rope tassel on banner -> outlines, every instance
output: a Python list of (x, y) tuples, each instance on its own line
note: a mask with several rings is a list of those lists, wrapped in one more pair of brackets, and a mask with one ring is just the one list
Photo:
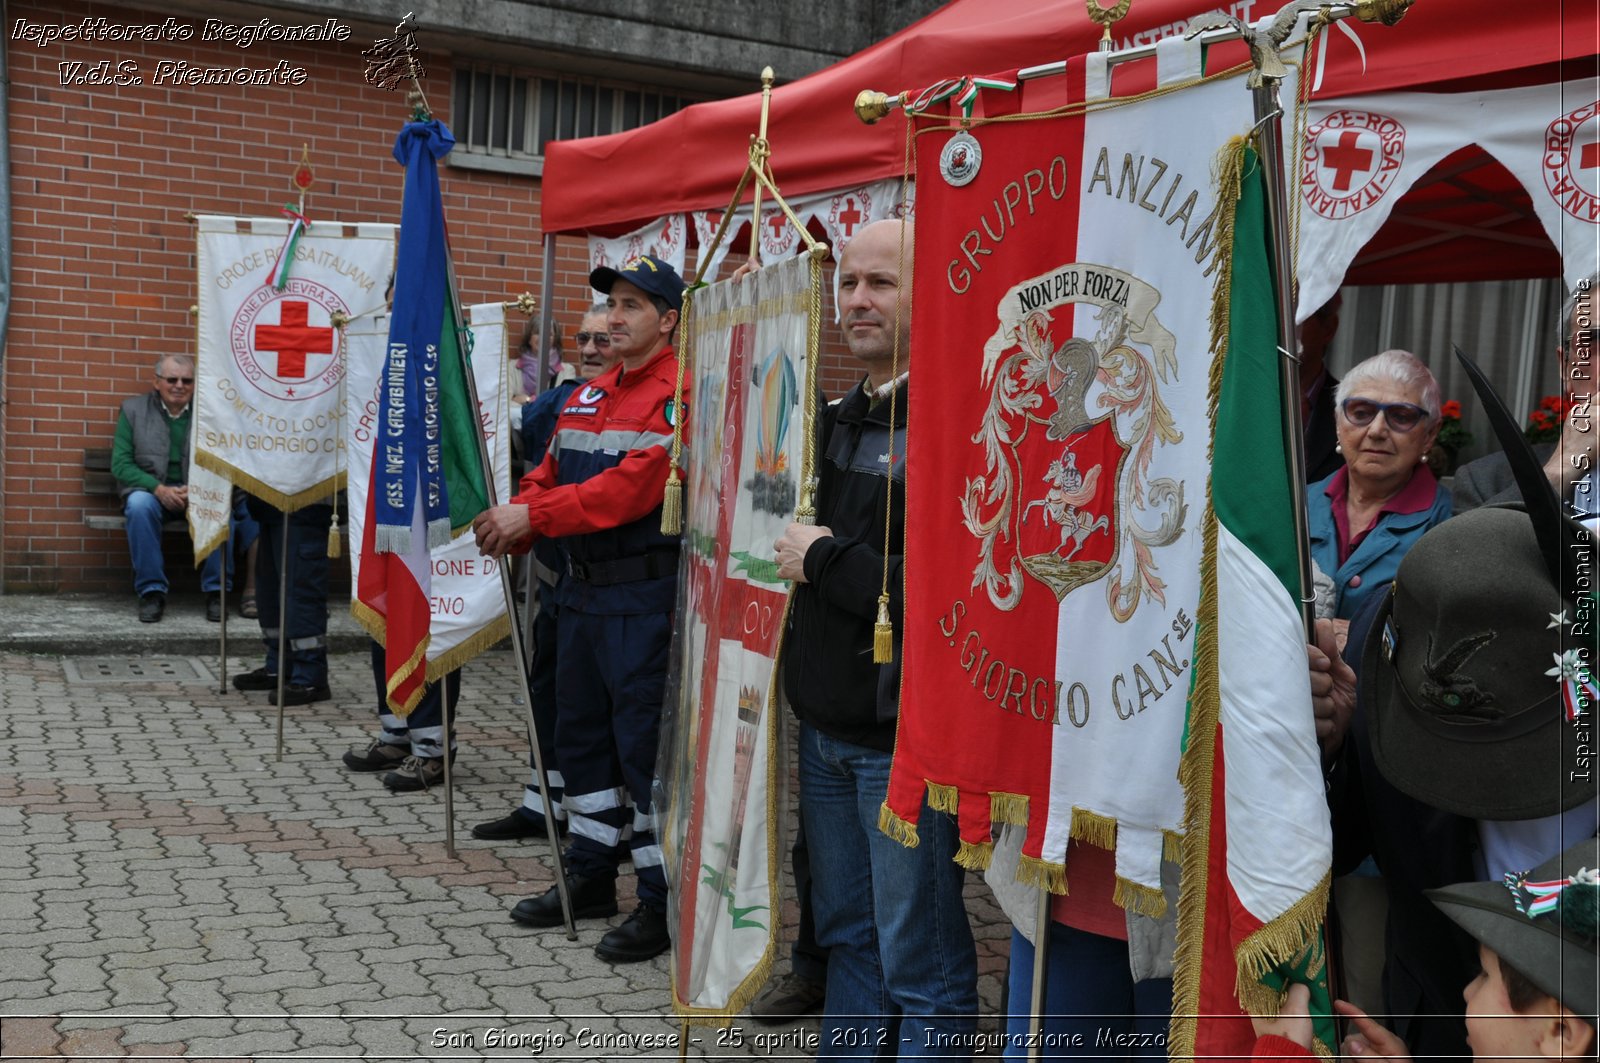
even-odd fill
[(672, 439), (668, 477), (664, 489), (662, 508), (661, 529), (663, 535), (674, 536), (681, 535), (683, 528), (682, 495), (684, 491), (681, 472), (684, 381), (693, 352), (691, 325), (695, 291), (705, 285), (698, 282), (685, 290), (680, 324), (683, 341), (679, 351), (677, 375), (672, 410)]

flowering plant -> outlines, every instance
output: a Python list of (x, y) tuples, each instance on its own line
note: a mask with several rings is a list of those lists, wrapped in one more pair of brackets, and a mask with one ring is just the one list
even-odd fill
[(1437, 445), (1442, 446), (1453, 455), (1473, 442), (1473, 434), (1463, 426), (1461, 404), (1454, 399), (1443, 403), (1441, 407), (1441, 424), (1436, 440)]
[(1573, 403), (1563, 395), (1547, 395), (1540, 400), (1538, 406), (1529, 414), (1529, 422), (1524, 431), (1525, 437), (1533, 443), (1555, 442), (1559, 440), (1563, 426), (1572, 407)]

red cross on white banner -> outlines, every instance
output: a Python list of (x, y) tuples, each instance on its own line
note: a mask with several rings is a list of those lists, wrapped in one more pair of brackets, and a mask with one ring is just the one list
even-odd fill
[(279, 325), (262, 324), (255, 326), (254, 341), (257, 351), (278, 353), (277, 377), (281, 379), (304, 379), (307, 374), (307, 355), (312, 354), (333, 354), (334, 330), (330, 327), (310, 327), (308, 323), (308, 302), (286, 300), (281, 304)]

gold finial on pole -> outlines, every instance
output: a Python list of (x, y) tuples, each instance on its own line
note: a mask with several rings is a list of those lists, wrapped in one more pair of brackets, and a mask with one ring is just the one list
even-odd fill
[[(758, 173), (767, 173), (770, 150), (767, 138), (772, 86), (776, 75), (770, 65), (763, 68), (761, 75), (762, 91), (759, 132), (752, 140), (750, 150), (750, 163)], [(762, 186), (758, 181), (754, 189), (749, 258), (754, 262), (760, 261), (759, 244), (761, 224)]]
[(1365, 22), (1381, 22), (1385, 25), (1392, 26), (1396, 24), (1402, 19), (1414, 0), (1357, 0), (1355, 6), (1357, 18)]
[(412, 84), (407, 98), (417, 120), (426, 120), (432, 115), (420, 82), (426, 74), (417, 57), (420, 48), (416, 39), (414, 13), (410, 12), (396, 25), (393, 37), (378, 40), (361, 54), (367, 62), (365, 77), (368, 83), (386, 90), (394, 90), (407, 80)]
[(515, 310), (527, 316), (532, 316), (537, 306), (535, 299), (531, 292), (523, 292), (513, 300), (502, 303), (503, 308), (507, 310)]
[(896, 98), (875, 90), (863, 89), (856, 97), (854, 108), (859, 119), (865, 124), (873, 124), (888, 115), (898, 101)]
[(1084, 0), (1089, 18), (1094, 22), (1102, 26), (1103, 32), (1099, 47), (1100, 51), (1111, 51), (1112, 45), (1111, 26), (1126, 17), (1133, 0), (1119, 0), (1110, 7), (1105, 7), (1097, 0)]

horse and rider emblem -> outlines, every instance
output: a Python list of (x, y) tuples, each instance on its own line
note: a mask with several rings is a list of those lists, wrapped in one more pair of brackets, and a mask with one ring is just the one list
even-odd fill
[[(990, 393), (982, 424), (972, 440), (984, 449), (985, 472), (968, 477), (962, 505), (964, 525), (980, 544), (973, 580), (1000, 610), (1017, 608), (1028, 576), (1049, 588), (1058, 602), (1077, 589), (1104, 579), (1107, 603), (1113, 618), (1126, 622), (1144, 597), (1165, 601), (1155, 549), (1172, 544), (1181, 535), (1187, 513), (1181, 481), (1151, 475), (1156, 448), (1182, 441), (1160, 388), (1176, 379), (1175, 341), (1153, 313), (1160, 293), (1136, 278), (1107, 267), (1075, 263), (1014, 286), (1000, 302), (998, 329), (986, 344), (981, 378)], [(1092, 335), (1075, 335), (1075, 325)]]

